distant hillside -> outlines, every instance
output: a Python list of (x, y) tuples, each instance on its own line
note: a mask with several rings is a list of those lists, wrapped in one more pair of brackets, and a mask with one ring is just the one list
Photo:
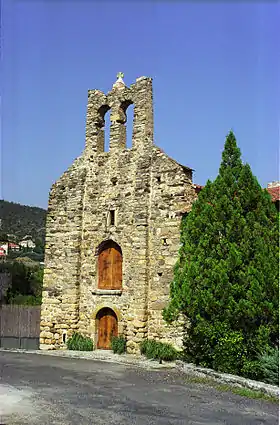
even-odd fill
[(0, 205), (1, 233), (11, 234), (15, 235), (17, 239), (23, 238), (24, 236), (29, 235), (34, 239), (39, 238), (44, 240), (45, 236), (45, 230), (46, 210), (38, 207), (33, 207), (19, 204), (2, 200), (0, 200)]

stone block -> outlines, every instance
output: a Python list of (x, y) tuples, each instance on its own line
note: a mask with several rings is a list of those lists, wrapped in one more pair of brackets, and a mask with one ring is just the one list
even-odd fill
[(53, 323), (48, 321), (41, 321), (40, 324), (43, 328), (45, 326), (51, 328), (53, 325)]
[(46, 326), (40, 326), (40, 331), (50, 331), (50, 327)]
[(68, 325), (64, 323), (60, 324), (56, 324), (54, 325), (54, 329), (69, 329), (69, 325)]
[(53, 337), (53, 333), (47, 331), (43, 331), (40, 333), (40, 337), (42, 338), (46, 338), (48, 339)]
[(151, 303), (150, 304), (150, 309), (154, 310), (158, 310), (162, 311), (167, 305), (167, 302), (165, 301), (156, 301)]
[(55, 349), (54, 345), (46, 343), (40, 343), (40, 350), (53, 350)]
[(144, 328), (147, 324), (147, 322), (145, 321), (135, 320), (133, 323), (134, 327), (137, 328)]

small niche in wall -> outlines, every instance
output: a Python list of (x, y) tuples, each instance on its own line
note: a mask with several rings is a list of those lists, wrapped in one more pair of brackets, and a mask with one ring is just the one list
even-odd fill
[(111, 180), (112, 184), (115, 186), (117, 183), (117, 178), (115, 177), (114, 176)]
[(159, 184), (161, 182), (161, 178), (162, 177), (158, 176), (157, 175), (156, 180)]
[(65, 331), (62, 335), (62, 342), (65, 344), (67, 340), (67, 335)]
[(168, 243), (167, 238), (163, 237), (165, 238), (162, 238), (162, 245), (164, 246), (168, 246)]
[(163, 274), (163, 272), (158, 272), (158, 275), (160, 278)]
[(115, 216), (115, 210), (110, 210), (109, 213), (109, 225), (114, 226), (115, 226), (116, 217)]

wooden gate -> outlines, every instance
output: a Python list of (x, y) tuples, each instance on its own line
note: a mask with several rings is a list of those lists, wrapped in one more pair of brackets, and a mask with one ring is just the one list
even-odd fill
[(40, 316), (41, 306), (8, 305), (0, 305), (0, 347), (5, 348), (39, 349), (40, 325)]
[(112, 336), (118, 336), (118, 328), (117, 317), (113, 310), (109, 308), (104, 308), (99, 311), (97, 318), (98, 335), (97, 340), (97, 349), (111, 349), (111, 340)]

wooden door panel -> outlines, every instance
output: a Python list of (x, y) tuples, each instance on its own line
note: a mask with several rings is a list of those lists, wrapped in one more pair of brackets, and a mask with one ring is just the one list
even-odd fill
[(99, 256), (99, 288), (108, 289), (111, 287), (112, 281), (112, 257), (111, 250), (110, 248), (101, 252)]
[(117, 250), (113, 248), (112, 253), (112, 285), (114, 289), (121, 289), (122, 285), (122, 257), (121, 253)]
[(107, 348), (106, 345), (106, 331), (107, 327), (106, 320), (106, 316), (104, 316), (99, 319), (98, 336), (98, 348)]
[(98, 335), (97, 348), (102, 349), (110, 349), (111, 347), (111, 337), (113, 336), (117, 336), (118, 330), (117, 323), (117, 319), (114, 312), (112, 310), (108, 309), (104, 309), (104, 311), (98, 321)]

